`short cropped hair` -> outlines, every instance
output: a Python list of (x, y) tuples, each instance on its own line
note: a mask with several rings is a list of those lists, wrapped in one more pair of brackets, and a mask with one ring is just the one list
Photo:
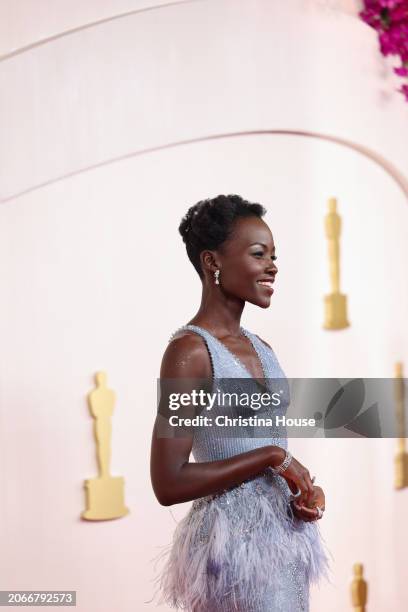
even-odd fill
[(204, 275), (200, 264), (200, 253), (204, 250), (215, 250), (227, 240), (232, 233), (234, 222), (241, 217), (255, 216), (259, 218), (265, 216), (266, 210), (261, 204), (249, 202), (238, 195), (218, 195), (216, 198), (202, 200), (190, 207), (182, 219), (178, 229), (186, 246), (187, 255), (202, 280)]

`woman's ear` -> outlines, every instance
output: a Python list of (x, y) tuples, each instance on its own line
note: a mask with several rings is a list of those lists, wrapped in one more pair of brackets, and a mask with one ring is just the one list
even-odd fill
[(200, 253), (200, 259), (202, 268), (204, 272), (206, 271), (212, 274), (220, 267), (216, 255), (213, 251), (205, 250)]

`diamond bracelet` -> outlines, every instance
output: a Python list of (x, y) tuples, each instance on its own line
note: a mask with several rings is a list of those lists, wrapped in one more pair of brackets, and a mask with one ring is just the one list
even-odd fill
[(283, 473), (288, 467), (292, 459), (292, 455), (289, 451), (285, 451), (286, 455), (284, 460), (280, 465), (271, 468), (274, 473), (279, 474)]

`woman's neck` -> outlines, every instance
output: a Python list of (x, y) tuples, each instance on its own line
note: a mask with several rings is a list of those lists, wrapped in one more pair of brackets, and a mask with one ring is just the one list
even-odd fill
[(237, 337), (241, 335), (240, 326), (241, 316), (245, 305), (245, 301), (234, 298), (229, 298), (220, 292), (207, 291), (203, 288), (201, 303), (198, 311), (188, 323), (204, 327), (210, 331), (217, 337), (233, 336)]

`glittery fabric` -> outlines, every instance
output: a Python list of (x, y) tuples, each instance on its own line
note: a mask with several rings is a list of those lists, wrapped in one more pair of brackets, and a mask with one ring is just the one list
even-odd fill
[[(177, 525), (172, 542), (158, 558), (166, 563), (156, 579), (162, 594), (162, 601), (175, 608), (198, 612), (309, 612), (309, 585), (327, 575), (328, 559), (317, 522), (308, 523), (297, 519), (293, 514), (289, 502), (290, 490), (285, 480), (268, 469), (238, 485), (212, 495), (194, 500), (188, 513)], [(235, 427), (223, 433), (223, 437), (218, 437), (212, 427), (200, 427), (195, 430), (192, 452), (196, 462), (216, 461), (271, 444), (287, 448), (286, 428), (271, 429), (242, 428), (238, 435)], [(200, 335), (205, 341), (211, 360), (214, 390), (242, 392), (242, 379), (246, 379), (244, 391), (249, 392), (249, 386), (253, 383), (253, 391), (259, 392), (259, 387), (243, 363), (221, 342), (204, 329), (194, 325), (186, 325), (175, 332), (171, 339), (181, 330), (190, 330)], [(269, 391), (273, 391), (271, 383), (277, 384), (282, 394), (280, 407), (263, 408), (261, 417), (285, 414), (289, 401), (289, 391), (286, 378), (273, 351), (253, 334), (241, 326), (241, 331), (251, 342), (260, 360)]]

